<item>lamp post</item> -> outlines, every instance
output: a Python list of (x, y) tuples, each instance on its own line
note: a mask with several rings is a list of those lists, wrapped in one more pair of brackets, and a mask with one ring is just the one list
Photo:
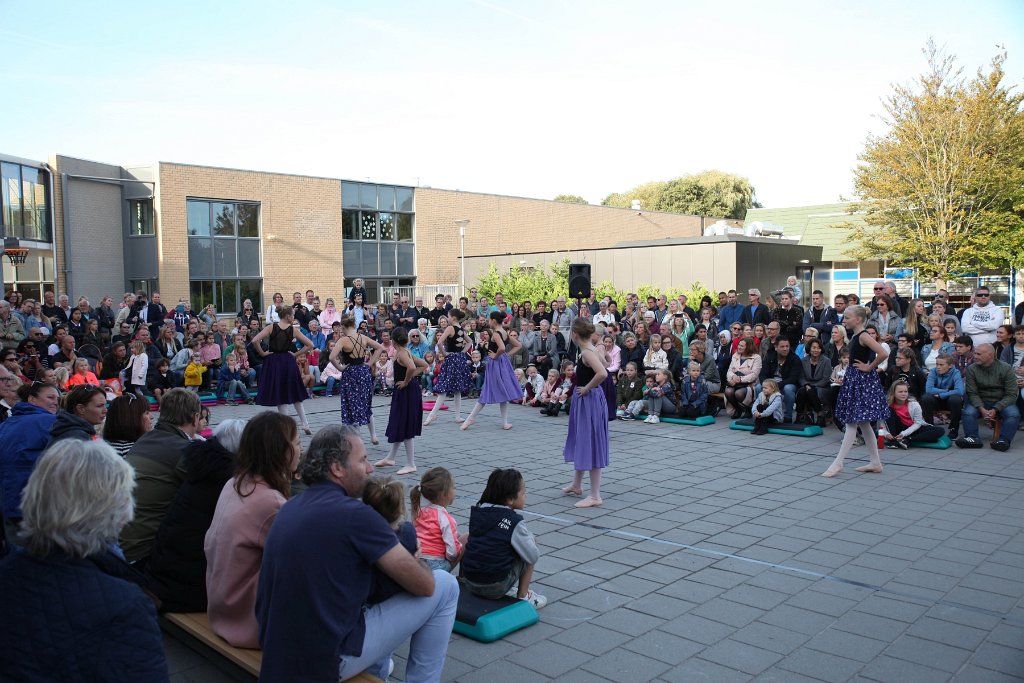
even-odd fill
[(460, 285), (460, 296), (465, 296), (465, 253), (464, 249), (465, 237), (465, 231), (466, 225), (471, 221), (468, 219), (457, 219), (453, 222), (459, 227), (460, 245), (460, 264), (461, 268)]

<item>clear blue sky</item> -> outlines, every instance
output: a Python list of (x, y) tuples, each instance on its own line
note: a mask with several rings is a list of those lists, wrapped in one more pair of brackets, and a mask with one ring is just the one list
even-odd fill
[(38, 159), (57, 153), (125, 164), (163, 160), (550, 198), (559, 193), (581, 194), (592, 202), (643, 182), (714, 168), (747, 175), (767, 207), (829, 202), (850, 193), (850, 171), (868, 133), (879, 129), (880, 100), (895, 82), (907, 82), (924, 69), (923, 46), (930, 35), (959, 59), (967, 74), (986, 65), (1002, 44), (1009, 52), (1008, 81), (1021, 85), (1024, 72), (1024, 2), (1017, 0), (865, 2), (660, 2), (503, 0), (292, 2), (29, 3), (0, 0), (3, 54), (0, 152)]

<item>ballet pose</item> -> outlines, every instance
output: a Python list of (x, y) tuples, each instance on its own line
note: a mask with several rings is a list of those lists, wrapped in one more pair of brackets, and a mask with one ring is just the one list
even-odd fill
[[(256, 401), (258, 405), (277, 408), (282, 415), (286, 414), (286, 405), (291, 404), (300, 420), (303, 431), (308, 435), (312, 434), (302, 404), (309, 396), (300, 374), (296, 359), (298, 355), (307, 353), (313, 349), (313, 343), (294, 325), (293, 310), (290, 306), (279, 305), (276, 310), (278, 321), (268, 325), (253, 338), (251, 344), (256, 353), (265, 358), (262, 366)], [(269, 354), (263, 351), (260, 342), (268, 337)], [(295, 339), (302, 343), (302, 349), (296, 352)]]
[[(380, 344), (366, 336), (355, 332), (355, 322), (353, 317), (347, 316), (341, 319), (342, 333), (330, 354), (329, 362), (343, 374), (339, 383), (339, 392), (342, 423), (354, 427), (368, 425), (372, 444), (378, 444), (372, 410), (373, 377), (370, 369), (375, 363), (382, 350)], [(366, 355), (369, 350), (373, 350), (367, 362)]]
[(436, 340), (436, 347), (443, 357), (434, 389), (436, 396), (434, 405), (423, 426), (428, 426), (436, 420), (437, 413), (445, 404), (445, 394), (454, 393), (455, 421), (461, 424), (461, 396), (473, 389), (473, 383), (468, 352), (471, 348), (471, 342), (462, 328), (462, 321), (465, 315), (461, 310), (454, 309), (448, 313), (450, 323)]
[(386, 429), (386, 437), (391, 446), (390, 454), (385, 458), (376, 462), (375, 467), (393, 466), (400, 445), (404, 445), (406, 453), (406, 465), (397, 471), (397, 475), (406, 475), (416, 472), (413, 439), (421, 434), (422, 424), (422, 394), (417, 377), (428, 367), (422, 359), (414, 357), (407, 348), (408, 334), (404, 328), (395, 328), (392, 339), (397, 348), (394, 364), (394, 375), (395, 387), (392, 398), (388, 425)]
[(521, 397), (522, 393), (512, 365), (506, 351), (514, 352), (522, 346), (517, 339), (510, 339), (502, 327), (504, 314), (496, 311), (490, 314), (489, 321), (491, 332), (487, 348), (488, 354), (491, 360), (484, 376), (483, 388), (477, 403), (460, 429), (465, 430), (474, 423), (476, 417), (486, 404), (499, 403), (502, 420), (502, 428), (508, 430), (513, 426), (507, 421), (508, 402)]
[(579, 350), (576, 365), (576, 387), (569, 414), (568, 432), (563, 452), (564, 460), (574, 465), (574, 481), (562, 491), (567, 494), (583, 496), (582, 481), (584, 472), (588, 470), (590, 479), (590, 493), (583, 499), (574, 506), (581, 508), (599, 506), (603, 503), (600, 493), (601, 470), (609, 464), (608, 409), (604, 392), (601, 386), (607, 374), (603, 358), (605, 352), (596, 348), (591, 338), (594, 333), (594, 325), (584, 318), (577, 318), (572, 325), (572, 340)]
[(843, 324), (852, 335), (848, 345), (850, 363), (839, 391), (834, 412), (835, 418), (847, 426), (840, 450), (833, 463), (821, 476), (830, 478), (836, 476), (843, 468), (845, 458), (853, 446), (858, 428), (863, 438), (870, 457), (869, 464), (855, 469), (859, 472), (881, 473), (883, 469), (878, 450), (876, 436), (871, 426), (871, 422), (887, 420), (890, 412), (876, 369), (888, 356), (888, 347), (864, 332), (867, 314), (862, 306), (849, 306), (843, 314)]

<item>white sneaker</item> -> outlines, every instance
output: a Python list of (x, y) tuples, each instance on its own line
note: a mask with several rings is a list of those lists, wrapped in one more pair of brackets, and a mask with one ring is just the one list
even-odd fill
[(652, 417), (654, 416), (647, 416), (649, 417), (645, 418), (643, 422), (648, 424), (651, 423), (652, 423)]
[(522, 600), (529, 602), (535, 609), (541, 609), (546, 605), (548, 601), (546, 597), (536, 593), (531, 588)]
[(649, 420), (648, 421), (655, 424), (660, 422), (660, 417), (658, 416), (650, 416)]

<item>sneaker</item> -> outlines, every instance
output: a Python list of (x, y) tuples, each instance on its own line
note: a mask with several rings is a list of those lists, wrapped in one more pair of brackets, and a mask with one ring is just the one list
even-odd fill
[(909, 444), (904, 440), (895, 440), (896, 446), (898, 449), (905, 450), (909, 450)]
[(854, 446), (857, 447), (865, 445), (864, 436), (858, 433), (855, 439), (855, 441)]
[(1004, 452), (1010, 448), (1010, 444), (1004, 440), (1000, 439), (992, 442), (990, 446), (992, 449), (997, 451)]
[(546, 605), (548, 601), (546, 597), (537, 593), (530, 589), (527, 594), (522, 600), (526, 601), (532, 605), (536, 609), (541, 609)]
[(975, 449), (982, 448), (983, 445), (979, 438), (966, 436), (957, 439), (955, 443), (960, 449)]
[(717, 418), (723, 407), (717, 404), (711, 406), (708, 414), (713, 417)]
[(649, 421), (651, 423), (660, 423), (660, 417), (658, 416), (650, 416)]
[(957, 440), (959, 429), (951, 427), (948, 431), (948, 435), (949, 439), (954, 441)]
[(894, 439), (886, 439), (885, 446), (888, 450), (889, 449), (895, 450), (900, 448), (899, 443)]

